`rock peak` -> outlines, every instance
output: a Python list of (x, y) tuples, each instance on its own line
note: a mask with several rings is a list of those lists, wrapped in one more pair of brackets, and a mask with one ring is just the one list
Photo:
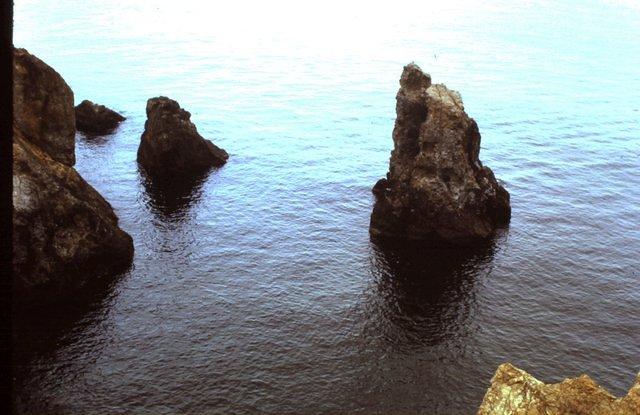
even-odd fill
[(404, 67), (403, 72), (400, 79), (401, 90), (403, 89), (413, 91), (423, 91), (431, 86), (431, 78), (429, 74), (425, 74), (418, 65), (412, 62)]
[(181, 115), (185, 115), (190, 118), (191, 114), (187, 111), (181, 108), (178, 102), (172, 99), (165, 96), (161, 96), (157, 97), (148, 99), (146, 107), (146, 112), (148, 116), (154, 112), (159, 111), (165, 113), (177, 113)]

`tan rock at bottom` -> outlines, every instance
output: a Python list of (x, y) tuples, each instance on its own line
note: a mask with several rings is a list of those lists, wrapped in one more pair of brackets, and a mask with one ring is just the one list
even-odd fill
[(538, 380), (526, 372), (515, 367), (506, 362), (499, 367), (492, 379), (491, 386), (485, 395), (477, 415), (562, 415), (566, 414), (579, 415), (603, 415), (607, 414), (626, 415), (640, 415), (640, 373), (626, 396), (621, 398), (617, 398), (598, 385), (588, 375), (583, 375), (554, 384), (546, 384)]

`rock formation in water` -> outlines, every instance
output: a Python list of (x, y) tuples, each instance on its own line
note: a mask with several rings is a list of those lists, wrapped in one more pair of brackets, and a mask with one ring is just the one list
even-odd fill
[(195, 174), (226, 163), (228, 156), (227, 152), (202, 137), (197, 131), (196, 127), (190, 120), (191, 114), (185, 110), (174, 100), (164, 97), (156, 97), (148, 100), (146, 109), (147, 119), (137, 155), (138, 162), (145, 169), (146, 173), (153, 177), (170, 177), (176, 175)]
[(126, 118), (114, 111), (102, 105), (96, 104), (88, 100), (83, 100), (75, 109), (76, 129), (87, 134), (94, 135), (104, 135), (110, 133), (118, 126), (120, 122), (124, 121)]
[(397, 116), (393, 133), (394, 149), (391, 154), (388, 176), (378, 181), (374, 187), (375, 203), (371, 218), (370, 229), (372, 236), (379, 236), (422, 240), (430, 244), (446, 244), (465, 245), (489, 237), (497, 227), (508, 224), (511, 212), (508, 193), (497, 181), (491, 169), (482, 165), (479, 159), (480, 135), (476, 122), (465, 113), (460, 95), (441, 84), (431, 85), (431, 77), (414, 64), (406, 65), (401, 77), (396, 107)]
[(505, 363), (499, 367), (491, 381), (491, 386), (485, 395), (477, 415), (526, 415), (530, 414), (561, 415), (569, 414), (578, 415), (635, 415), (640, 414), (640, 373), (626, 396), (621, 398), (616, 398), (598, 385), (586, 375), (571, 379), (567, 379), (557, 384), (545, 384), (524, 371), (520, 370), (509, 364)]
[(131, 264), (133, 254), (132, 238), (118, 226), (118, 219), (109, 203), (79, 175), (72, 166), (75, 159), (74, 139), (75, 129), (73, 93), (59, 74), (23, 49), (16, 49), (14, 53), (14, 85), (13, 200), (14, 290), (20, 294), (32, 294), (44, 288), (65, 291), (70, 288), (82, 285), (93, 278), (117, 271)]
[(46, 64), (23, 49), (14, 49), (14, 78), (13, 83), (14, 125), (25, 138), (45, 151), (55, 160), (72, 167), (75, 163), (75, 118), (73, 105), (74, 101), (73, 92), (60, 75)]

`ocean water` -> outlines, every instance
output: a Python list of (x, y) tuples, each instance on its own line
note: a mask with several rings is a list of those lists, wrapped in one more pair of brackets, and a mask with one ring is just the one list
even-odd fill
[[(640, 5), (629, 1), (425, 2), (235, 2), (181, 1), (15, 0), (15, 41), (55, 68), (74, 90), (76, 103), (88, 98), (123, 113), (128, 118), (113, 135), (97, 138), (77, 135), (77, 170), (114, 206), (122, 227), (134, 237), (136, 253), (133, 268), (88, 294), (75, 297), (39, 315), (22, 317), (16, 333), (16, 399), (23, 411), (86, 414), (415, 413), (474, 414), (497, 366), (507, 360), (549, 383), (586, 373), (617, 396), (626, 393), (640, 367)], [(482, 136), (481, 158), (512, 193), (512, 224), (486, 245), (472, 250), (430, 250), (414, 246), (385, 246), (369, 241), (368, 223), (373, 201), (371, 187), (387, 172), (399, 77), (403, 66), (412, 61), (462, 95), (467, 112), (477, 120)], [(144, 126), (146, 99), (162, 94), (175, 99), (189, 112), (200, 133), (231, 153), (227, 165), (171, 193), (147, 183), (137, 169), (136, 152)]]

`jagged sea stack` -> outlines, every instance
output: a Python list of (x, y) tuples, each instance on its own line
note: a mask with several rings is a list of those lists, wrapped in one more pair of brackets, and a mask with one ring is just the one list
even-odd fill
[(134, 249), (131, 237), (118, 226), (118, 219), (109, 203), (79, 175), (73, 167), (75, 160), (75, 129), (73, 93), (61, 76), (49, 66), (23, 49), (14, 49), (13, 187), (13, 244), (14, 296), (22, 301), (33, 294), (41, 294), (49, 298), (58, 298), (97, 277), (120, 271), (131, 263)]
[(378, 181), (373, 189), (375, 201), (370, 224), (371, 236), (421, 240), (430, 245), (469, 245), (490, 236), (496, 228), (508, 224), (511, 213), (508, 192), (498, 183), (490, 169), (479, 161), (480, 137), (477, 123), (465, 113), (460, 95), (441, 84), (432, 85), (430, 76), (413, 63), (404, 67), (401, 78), (396, 107), (397, 116), (393, 133), (394, 149), (391, 154), (389, 171), (386, 178)]
[(83, 100), (80, 104), (75, 107), (76, 129), (90, 135), (103, 135), (108, 134), (114, 130), (120, 123), (126, 119), (120, 114), (102, 105), (96, 104), (88, 100)]
[(155, 178), (167, 178), (192, 174), (197, 174), (212, 167), (224, 165), (228, 158), (227, 152), (202, 137), (197, 131), (196, 127), (190, 120), (191, 114), (185, 110), (175, 101), (166, 97), (156, 97), (148, 100), (146, 108), (147, 118), (137, 155), (137, 159), (139, 163), (149, 175)]

